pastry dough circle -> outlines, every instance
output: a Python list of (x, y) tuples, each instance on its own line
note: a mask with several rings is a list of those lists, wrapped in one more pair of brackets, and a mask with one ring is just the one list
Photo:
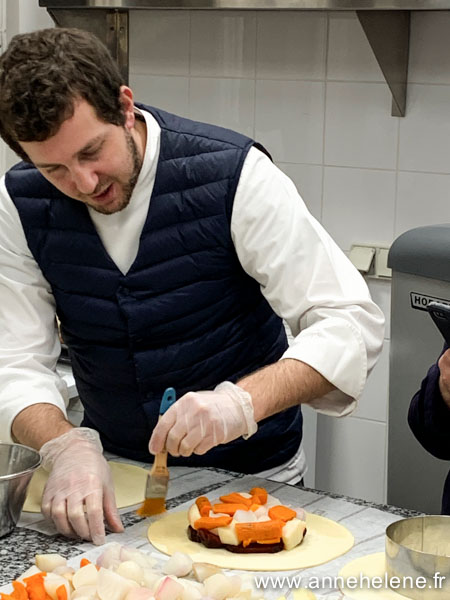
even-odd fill
[(177, 551), (187, 553), (194, 562), (207, 562), (223, 568), (256, 571), (276, 571), (291, 570), (310, 567), (325, 563), (346, 553), (354, 544), (353, 535), (343, 526), (333, 521), (317, 515), (306, 513), (307, 532), (302, 544), (291, 550), (270, 554), (249, 554), (233, 553), (223, 549), (209, 549), (198, 543), (193, 542), (188, 539), (186, 531), (188, 523), (187, 511), (166, 514), (152, 523), (148, 530), (148, 538), (151, 544), (163, 553), (171, 555)]
[[(144, 501), (146, 483), (147, 479), (148, 471), (138, 466), (125, 463), (113, 462), (108, 463), (111, 469), (115, 492), (117, 508), (123, 508), (135, 505)], [(23, 511), (38, 513), (41, 511), (41, 503), (43, 491), (48, 478), (48, 473), (41, 467), (34, 473), (29, 485)]]
[[(349, 563), (339, 572), (339, 576), (345, 581), (350, 577), (356, 577), (358, 580), (362, 574), (371, 579), (375, 577), (385, 577), (386, 570), (385, 561), (385, 553), (381, 552), (361, 557)], [(391, 589), (366, 589), (368, 588), (353, 589), (339, 586), (345, 597), (354, 600), (409, 600), (407, 597)]]

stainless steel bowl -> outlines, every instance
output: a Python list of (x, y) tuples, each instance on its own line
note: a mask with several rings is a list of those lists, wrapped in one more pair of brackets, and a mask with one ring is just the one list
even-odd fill
[(25, 499), (27, 488), (33, 473), (39, 466), (41, 462), (41, 458), (39, 452), (26, 446), (19, 444), (0, 443), (0, 537), (10, 533), (14, 528), (19, 518)]
[(402, 585), (394, 591), (414, 600), (450, 600), (450, 516), (425, 516), (399, 520), (393, 523), (386, 528), (386, 568), (390, 583), (394, 578), (400, 578)]

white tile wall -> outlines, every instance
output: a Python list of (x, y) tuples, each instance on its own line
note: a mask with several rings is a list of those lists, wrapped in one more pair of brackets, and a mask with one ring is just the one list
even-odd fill
[(196, 120), (200, 120), (237, 130), (252, 137), (254, 129), (254, 105), (255, 83), (254, 79), (208, 78), (201, 78), (191, 77), (190, 84), (190, 105), (189, 116)]
[(394, 207), (396, 184), (396, 175), (394, 171), (388, 171), (368, 169), (325, 167), (323, 191), (323, 224), (341, 248), (345, 251), (349, 251), (353, 243), (362, 243), (389, 244), (393, 241), (394, 229)]
[(323, 82), (279, 80), (256, 80), (256, 94), (254, 106), (255, 114), (255, 136), (257, 140), (267, 146), (275, 161), (314, 164), (322, 163), (323, 147), (323, 118), (325, 94), (325, 86)]
[(325, 130), (325, 163), (331, 165), (388, 169), (395, 169), (397, 161), (398, 125), (398, 119), (390, 116), (390, 110), (392, 98), (386, 85), (381, 83), (349, 82), (327, 82), (327, 88)]
[(327, 79), (332, 80), (378, 82), (384, 82), (384, 78), (366, 37), (355, 13), (351, 12), (330, 13), (328, 45), (329, 45)]
[(326, 14), (314, 12), (260, 12), (258, 15), (256, 75), (258, 79), (268, 79), (287, 80), (294, 79), (309, 80), (323, 80), (325, 73), (326, 43), (326, 31), (327, 23)]
[(231, 12), (198, 11), (191, 14), (191, 75), (203, 77), (232, 77), (255, 78), (256, 27), (256, 14), (249, 12)]
[(385, 438), (387, 430), (385, 423), (350, 417), (339, 419), (319, 415), (318, 422), (318, 436), (316, 466), (316, 488), (330, 490), (357, 498), (369, 498), (375, 502), (383, 502), (385, 495), (385, 483), (384, 479), (385, 465)]
[[(293, 179), (313, 214), (323, 223), (346, 252), (354, 242), (391, 242), (399, 233), (417, 225), (450, 221), (450, 14), (444, 12), (412, 13), (411, 45), (407, 116), (403, 119), (390, 117), (391, 96), (354, 13), (291, 12), (189, 11), (132, 11), (130, 30), (130, 80), (138, 99), (180, 114), (238, 129), (265, 143), (278, 165)], [(315, 481), (318, 487), (377, 501), (385, 500), (387, 382), (388, 378), (390, 286), (386, 281), (369, 280), (370, 291), (387, 316), (386, 344), (379, 362), (371, 376), (356, 414), (341, 420), (319, 416)]]

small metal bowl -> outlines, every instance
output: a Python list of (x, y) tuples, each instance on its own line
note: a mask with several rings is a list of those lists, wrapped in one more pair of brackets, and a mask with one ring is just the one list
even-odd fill
[(25, 499), (27, 488), (33, 473), (39, 466), (41, 462), (41, 457), (38, 451), (20, 444), (0, 443), (0, 537), (10, 533), (15, 527), (19, 518)]
[[(450, 516), (425, 516), (405, 519), (394, 522), (386, 530), (386, 569), (391, 588), (406, 597), (416, 600), (450, 600)], [(394, 578), (399, 578), (401, 586), (396, 588), (397, 582)], [(391, 585), (394, 580), (395, 586)]]

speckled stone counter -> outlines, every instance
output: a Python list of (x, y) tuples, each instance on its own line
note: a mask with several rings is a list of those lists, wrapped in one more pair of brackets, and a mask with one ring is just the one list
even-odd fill
[[(355, 539), (354, 547), (343, 556), (323, 565), (302, 571), (302, 576), (313, 573), (317, 578), (327, 575), (336, 576), (342, 567), (355, 558), (376, 552), (383, 552), (386, 526), (402, 517), (417, 516), (416, 512), (354, 499), (306, 488), (290, 486), (249, 476), (215, 469), (192, 469), (181, 467), (172, 468), (167, 504), (168, 510), (187, 505), (195, 498), (223, 488), (222, 494), (238, 489), (249, 489), (256, 485), (261, 485), (282, 501), (305, 507), (305, 511), (329, 518), (340, 523), (352, 532)], [(32, 564), (36, 553), (59, 553), (69, 558), (88, 552), (94, 552), (94, 545), (78, 540), (70, 540), (56, 533), (52, 525), (45, 521), (40, 514), (23, 513), (18, 526), (10, 535), (0, 539), (0, 585), (8, 583)], [(146, 534), (150, 519), (143, 519), (135, 513), (135, 506), (121, 511), (125, 530), (124, 534), (108, 534), (106, 543), (115, 541), (158, 554), (147, 541)], [(332, 600), (345, 597), (335, 589), (324, 589), (316, 593), (317, 597)], [(289, 592), (282, 593), (289, 598)], [(265, 597), (272, 597), (269, 592)], [(278, 592), (273, 597), (282, 595)]]

